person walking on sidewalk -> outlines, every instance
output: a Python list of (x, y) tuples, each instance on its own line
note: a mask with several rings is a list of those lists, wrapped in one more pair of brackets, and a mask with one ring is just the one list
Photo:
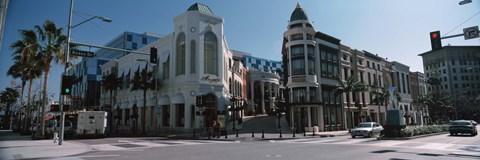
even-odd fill
[(214, 132), (214, 137), (219, 138), (220, 138), (220, 126), (219, 122), (218, 122), (214, 120), (212, 125)]

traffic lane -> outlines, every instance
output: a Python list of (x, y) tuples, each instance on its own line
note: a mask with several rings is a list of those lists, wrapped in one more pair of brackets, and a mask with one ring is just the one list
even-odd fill
[(76, 139), (66, 140), (89, 145), (103, 144), (107, 144), (123, 142), (140, 142), (158, 140), (165, 140), (169, 138), (163, 137), (109, 137), (105, 138), (92, 138)]
[[(412, 139), (409, 141), (421, 142), (438, 143), (453, 144), (472, 145), (480, 145), (480, 136), (473, 136), (466, 134), (464, 134), (452, 136), (448, 133), (443, 134), (418, 138)], [(477, 125), (477, 130), (480, 130), (480, 129)]]
[(156, 148), (134, 149), (127, 151), (103, 151), (91, 152), (86, 154), (78, 155), (78, 158), (90, 160), (103, 159), (121, 160), (142, 159), (160, 159), (164, 160), (177, 159), (191, 160), (206, 159), (218, 159), (239, 160), (252, 159), (250, 160), (267, 159), (287, 160), (296, 159), (343, 159), (347, 160), (356, 159), (360, 160), (383, 159), (457, 159), (461, 160), (465, 159), (480, 158), (465, 155), (461, 155), (442, 150), (410, 149), (411, 148), (375, 146), (365, 145), (327, 144), (310, 144), (300, 143), (296, 144), (280, 143), (249, 142), (247, 143), (240, 143), (220, 144), (189, 146), (163, 147)]

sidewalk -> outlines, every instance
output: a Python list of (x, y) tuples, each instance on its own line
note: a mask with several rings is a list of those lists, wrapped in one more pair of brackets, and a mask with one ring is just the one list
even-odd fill
[(22, 159), (43, 158), (50, 159), (68, 156), (75, 155), (83, 153), (90, 151), (90, 146), (78, 143), (66, 141), (63, 141), (62, 145), (58, 145), (58, 143), (53, 143), (53, 140), (31, 140), (30, 136), (22, 136), (12, 132), (11, 130), (0, 130), (0, 159), (4, 160), (17, 159)]

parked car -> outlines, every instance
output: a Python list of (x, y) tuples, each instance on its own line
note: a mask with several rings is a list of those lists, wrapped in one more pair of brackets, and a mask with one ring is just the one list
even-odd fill
[(477, 122), (473, 120), (468, 120), (471, 121), (474, 126), (478, 125), (477, 124)]
[[(64, 135), (67, 136), (73, 136), (73, 135), (75, 132), (73, 125), (74, 124), (70, 121), (65, 121), (64, 124)], [(60, 132), (60, 122), (58, 122), (56, 127), (55, 130), (56, 132)]]
[(375, 122), (362, 122), (355, 128), (351, 130), (351, 134), (352, 138), (355, 138), (357, 136), (372, 137), (375, 135), (380, 135), (380, 134), (383, 129), (383, 127), (377, 123)]
[(450, 123), (449, 128), (450, 135), (456, 135), (459, 133), (465, 133), (469, 134), (473, 136), (475, 136), (479, 133), (477, 133), (476, 125), (469, 120), (455, 120)]

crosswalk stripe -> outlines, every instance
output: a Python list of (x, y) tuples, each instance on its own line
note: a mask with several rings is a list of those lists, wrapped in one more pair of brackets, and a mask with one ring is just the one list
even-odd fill
[(430, 149), (445, 149), (449, 147), (454, 146), (454, 144), (449, 144), (433, 143), (427, 143), (427, 144), (415, 147), (415, 148)]

